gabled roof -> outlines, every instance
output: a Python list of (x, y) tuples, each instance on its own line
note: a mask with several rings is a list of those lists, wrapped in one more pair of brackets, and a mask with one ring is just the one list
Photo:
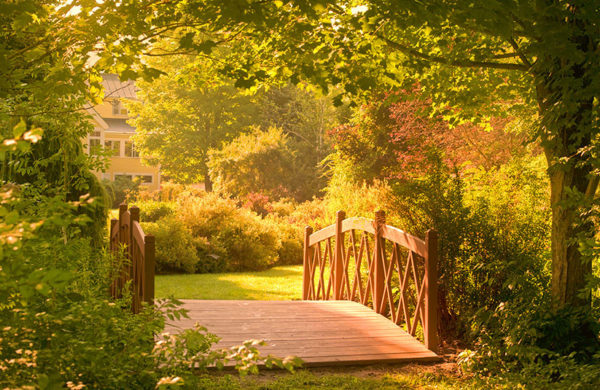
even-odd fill
[(86, 108), (86, 110), (99, 125), (105, 130), (109, 127), (109, 126), (105, 120), (98, 113), (93, 107), (88, 107), (90, 108)]
[(115, 74), (103, 74), (103, 84), (104, 88), (105, 98), (121, 98), (136, 99), (136, 89), (135, 85), (134, 80), (120, 81), (118, 76)]

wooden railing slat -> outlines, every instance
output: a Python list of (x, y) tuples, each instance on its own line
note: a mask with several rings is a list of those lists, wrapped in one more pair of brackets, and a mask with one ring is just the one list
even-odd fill
[(351, 230), (360, 230), (365, 231), (369, 233), (374, 234), (375, 232), (373, 224), (373, 220), (361, 217), (355, 217), (349, 218), (344, 220), (342, 224), (342, 234)]
[(333, 237), (335, 234), (335, 224), (328, 226), (316, 232), (311, 234), (309, 238), (309, 246), (312, 246), (311, 247), (317, 243), (325, 240), (328, 238)]
[(389, 225), (385, 225), (382, 229), (381, 236), (389, 241), (397, 243), (423, 257), (427, 256), (427, 247), (424, 241), (417, 237), (411, 235), (399, 229)]

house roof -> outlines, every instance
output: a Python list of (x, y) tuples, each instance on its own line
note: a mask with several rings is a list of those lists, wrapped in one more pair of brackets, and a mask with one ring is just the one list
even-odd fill
[(86, 110), (89, 113), (99, 126), (106, 130), (108, 128), (108, 124), (106, 122), (98, 113), (94, 107), (87, 107)]
[(126, 119), (108, 118), (103, 118), (108, 126), (105, 130), (109, 132), (133, 133), (135, 133), (135, 128), (126, 123)]
[(105, 92), (105, 98), (121, 98), (136, 99), (136, 89), (135, 85), (134, 80), (120, 81), (118, 76), (115, 74), (103, 74), (103, 84)]

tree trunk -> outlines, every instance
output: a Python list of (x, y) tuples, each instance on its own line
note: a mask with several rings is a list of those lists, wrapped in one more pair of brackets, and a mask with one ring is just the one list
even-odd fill
[(572, 168), (558, 169), (550, 172), (552, 216), (551, 244), (552, 248), (552, 272), (551, 293), (555, 307), (560, 308), (570, 305), (578, 307), (589, 305), (590, 297), (580, 297), (581, 290), (585, 288), (586, 277), (592, 273), (591, 261), (586, 261), (582, 258), (579, 248), (578, 235), (583, 234), (590, 235), (591, 223), (583, 223), (579, 219), (577, 213), (581, 211), (573, 203), (575, 199), (568, 199), (572, 189), (584, 194), (589, 193), (594, 194), (597, 186), (596, 180), (590, 178), (589, 169)]
[(211, 178), (210, 178), (209, 174), (205, 174), (204, 177), (205, 192), (211, 192), (213, 191), (213, 187)]
[(554, 307), (558, 309), (566, 307), (590, 307), (591, 296), (583, 296), (582, 291), (586, 286), (586, 278), (592, 274), (591, 259), (584, 259), (579, 249), (581, 239), (594, 238), (595, 226), (585, 214), (589, 214), (598, 185), (598, 177), (593, 171), (597, 167), (590, 149), (598, 133), (594, 123), (594, 102), (596, 90), (591, 88), (596, 71), (594, 62), (590, 62), (588, 55), (597, 50), (596, 36), (590, 35), (587, 19), (579, 14), (578, 6), (569, 6), (570, 16), (566, 19), (557, 19), (550, 15), (547, 22), (560, 24), (571, 30), (567, 38), (581, 56), (553, 52), (536, 60), (537, 98), (543, 126), (542, 142), (548, 163), (551, 189), (552, 225), (551, 237), (552, 255), (552, 272), (551, 291)]

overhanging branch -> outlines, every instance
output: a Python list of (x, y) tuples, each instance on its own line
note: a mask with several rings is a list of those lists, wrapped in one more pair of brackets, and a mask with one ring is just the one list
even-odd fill
[(407, 55), (412, 56), (427, 61), (451, 66), (471, 68), (479, 68), (481, 67), (508, 70), (528, 71), (529, 67), (523, 64), (511, 63), (507, 63), (488, 61), (455, 60), (447, 59), (443, 57), (430, 55), (394, 41), (382, 35), (378, 34), (376, 36), (386, 42), (391, 47)]

